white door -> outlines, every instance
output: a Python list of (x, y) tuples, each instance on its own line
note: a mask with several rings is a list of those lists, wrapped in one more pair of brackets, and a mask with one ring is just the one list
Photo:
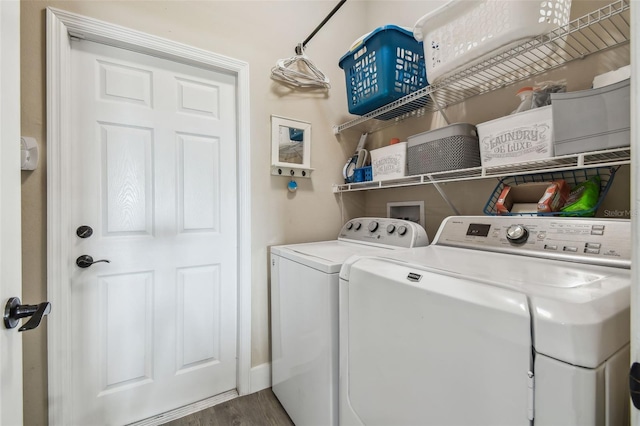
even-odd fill
[[(21, 201), (19, 149), (20, 143), (20, 98), (19, 35), (19, 1), (0, 1), (0, 8), (0, 304), (3, 313), (8, 298), (21, 296), (21, 234), (20, 205)], [(0, 328), (0, 424), (9, 426), (22, 424), (23, 415), (22, 402), (22, 333), (18, 332), (18, 328), (8, 329), (2, 324)]]
[[(70, 304), (71, 357), (72, 419), (74, 424), (122, 424), (147, 418), (236, 388), (237, 239), (236, 200), (236, 79), (228, 75), (87, 41), (73, 41), (71, 50), (72, 114), (71, 148), (69, 166), (71, 200), (70, 215), (62, 226), (69, 236)], [(107, 260), (84, 268), (76, 266), (77, 257), (91, 255), (94, 261)], [(90, 227), (92, 231), (77, 232), (80, 226)]]

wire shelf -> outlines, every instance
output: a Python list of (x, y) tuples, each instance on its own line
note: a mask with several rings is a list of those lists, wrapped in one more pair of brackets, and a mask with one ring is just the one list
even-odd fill
[[(432, 85), (426, 87), (378, 109), (346, 123), (334, 126), (334, 133), (338, 134), (348, 129), (356, 126), (369, 133), (392, 125), (411, 117), (421, 116), (464, 101), (468, 98), (486, 93), (515, 83), (556, 68), (583, 57), (630, 42), (630, 0), (617, 0), (611, 4), (570, 22), (564, 26), (511, 48), (479, 63), (459, 71)], [(392, 120), (381, 120), (381, 118), (395, 116)], [(415, 109), (418, 102), (422, 105), (419, 109)]]
[(574, 170), (617, 166), (631, 163), (631, 152), (630, 147), (561, 156), (542, 160), (517, 163), (502, 166), (480, 167), (409, 176), (392, 180), (337, 184), (333, 186), (333, 193), (359, 191), (377, 189), (393, 188), (440, 183), (455, 182), (488, 178), (498, 178), (546, 172), (550, 173)]

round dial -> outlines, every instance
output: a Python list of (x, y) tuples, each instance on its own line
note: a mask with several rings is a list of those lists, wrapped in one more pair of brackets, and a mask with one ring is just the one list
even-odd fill
[(526, 242), (529, 236), (529, 232), (524, 226), (520, 225), (511, 225), (506, 232), (506, 237), (509, 242), (516, 244), (522, 244)]
[(402, 225), (398, 227), (398, 234), (401, 235), (401, 236), (406, 234), (407, 232), (407, 227), (404, 225)]
[(355, 222), (354, 227), (355, 225), (355, 229), (356, 231), (360, 229), (361, 227), (361, 223), (359, 222)]
[(391, 224), (387, 226), (387, 233), (392, 234), (395, 230), (395, 225)]
[(353, 224), (354, 223), (350, 222), (346, 225), (346, 229), (349, 230), (351, 230), (353, 228)]
[(369, 223), (368, 228), (370, 232), (373, 232), (377, 230), (378, 228), (378, 222), (374, 221), (373, 221)]

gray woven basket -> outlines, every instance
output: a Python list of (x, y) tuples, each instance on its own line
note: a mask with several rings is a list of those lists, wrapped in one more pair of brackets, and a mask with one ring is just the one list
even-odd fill
[(466, 123), (457, 123), (442, 128), (421, 133), (408, 138), (407, 158), (408, 162), (408, 175), (414, 175), (477, 167), (481, 166), (479, 145), (476, 126)]

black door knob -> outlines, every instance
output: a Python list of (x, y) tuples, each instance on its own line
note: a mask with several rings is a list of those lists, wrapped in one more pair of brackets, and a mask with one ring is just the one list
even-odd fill
[(31, 317), (31, 319), (18, 330), (20, 332), (33, 329), (38, 327), (43, 317), (51, 312), (51, 304), (48, 302), (44, 302), (37, 305), (22, 305), (20, 299), (16, 297), (12, 297), (7, 302), (5, 306), (4, 317), (4, 323), (6, 328), (11, 329), (16, 327), (21, 318)]
[(110, 263), (110, 261), (105, 259), (94, 261), (91, 255), (80, 255), (76, 260), (76, 265), (81, 268), (87, 268), (96, 263), (104, 262), (106, 263)]
[(636, 409), (640, 409), (640, 363), (634, 362), (630, 368), (629, 377), (629, 387), (630, 395), (633, 405)]

